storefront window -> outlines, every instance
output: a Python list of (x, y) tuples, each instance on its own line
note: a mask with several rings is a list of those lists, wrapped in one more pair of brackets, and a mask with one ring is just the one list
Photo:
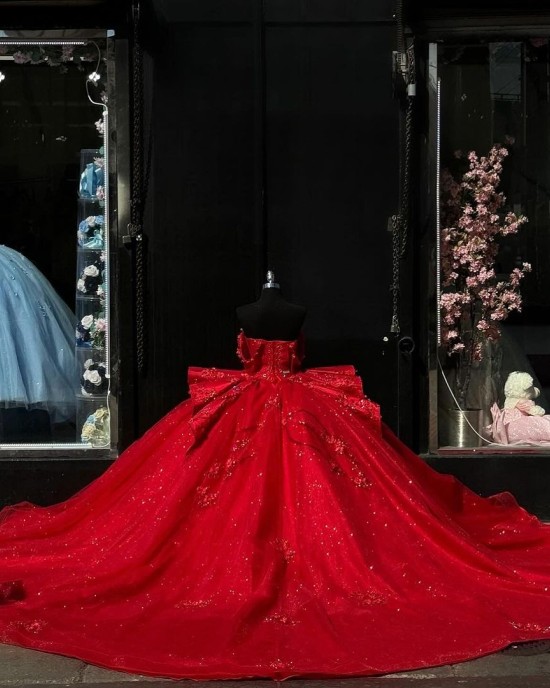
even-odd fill
[(550, 41), (545, 37), (509, 40), (445, 43), (430, 46), (430, 79), (437, 103), (438, 183), (438, 204), (436, 262), (438, 292), (436, 301), (437, 321), (434, 333), (437, 338), (438, 373), (432, 380), (431, 449), (439, 451), (541, 451), (550, 445), (550, 408)]
[(109, 455), (117, 399), (112, 396), (111, 353), (114, 333), (110, 310), (111, 285), (114, 278), (109, 242), (114, 194), (115, 158), (111, 143), (114, 84), (111, 37), (105, 32), (92, 35), (79, 32), (5, 32), (0, 32), (0, 135), (2, 139), (0, 159), (0, 198), (3, 211), (0, 254), (0, 452), (4, 457), (24, 453), (47, 455), (47, 451), (78, 455)]

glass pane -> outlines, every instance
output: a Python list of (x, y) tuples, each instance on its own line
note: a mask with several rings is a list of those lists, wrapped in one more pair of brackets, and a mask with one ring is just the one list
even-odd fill
[[(487, 446), (490, 440), (504, 450), (512, 444), (526, 447), (550, 445), (550, 400), (550, 130), (549, 123), (550, 56), (549, 41), (545, 38), (491, 42), (444, 44), (438, 49), (438, 72), (440, 79), (440, 108), (441, 320), (440, 374), (438, 389), (439, 447), (466, 447)], [(485, 430), (492, 423), (492, 435)]]
[(109, 418), (114, 402), (110, 397), (109, 314), (110, 259), (109, 254), (110, 205), (109, 172), (113, 173), (108, 145), (109, 114), (107, 104), (112, 97), (112, 66), (108, 57), (109, 44), (106, 38), (49, 40), (42, 34), (40, 41), (0, 38), (0, 138), (0, 201), (3, 213), (0, 253), (0, 451), (9, 453), (17, 448), (31, 450), (64, 449), (77, 452), (101, 447), (108, 452), (110, 445)]

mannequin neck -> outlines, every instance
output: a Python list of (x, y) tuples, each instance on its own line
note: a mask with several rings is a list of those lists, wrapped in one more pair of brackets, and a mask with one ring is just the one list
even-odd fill
[(264, 287), (260, 295), (260, 302), (266, 302), (278, 300), (284, 300), (282, 296), (279, 288), (270, 287), (266, 288)]

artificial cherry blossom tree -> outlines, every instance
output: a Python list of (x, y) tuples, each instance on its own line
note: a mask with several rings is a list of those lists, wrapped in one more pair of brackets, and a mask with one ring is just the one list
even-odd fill
[[(512, 311), (521, 311), (522, 301), (519, 286), (526, 273), (532, 271), (529, 262), (514, 268), (506, 279), (499, 279), (494, 271), (499, 245), (498, 238), (515, 234), (527, 220), (526, 216), (501, 212), (506, 200), (503, 193), (498, 191), (503, 162), (509, 151), (502, 145), (495, 143), (486, 157), (480, 157), (473, 151), (468, 154), (469, 169), (458, 183), (447, 170), (442, 173), (442, 198), (441, 263), (442, 292), (440, 301), (442, 345), (456, 364), (456, 392), (460, 407), (464, 408), (474, 363), (482, 360), (486, 342), (498, 340), (501, 335), (500, 325)], [(462, 152), (457, 152), (456, 157), (462, 157)]]

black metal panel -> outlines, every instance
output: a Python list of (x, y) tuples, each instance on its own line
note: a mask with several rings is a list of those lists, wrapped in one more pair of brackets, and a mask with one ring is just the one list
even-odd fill
[(256, 5), (259, 5), (261, 0), (216, 0), (154, 0), (154, 5), (157, 13), (163, 20), (171, 23), (186, 22), (208, 22), (221, 23), (248, 22), (252, 21)]
[(354, 363), (364, 375), (366, 392), (381, 402), (385, 419), (395, 428), (397, 401), (397, 374), (394, 344), (383, 342), (391, 323), (391, 237), (387, 230), (388, 217), (396, 211), (398, 168), (398, 107), (391, 97), (391, 50), (393, 31), (388, 27), (344, 26), (269, 26), (266, 35), (267, 131), (267, 223), (269, 266), (274, 269), (288, 298), (306, 306), (309, 312), (305, 330), (308, 337), (308, 366), (343, 362)]
[(253, 298), (256, 280), (256, 256), (254, 218), (254, 37), (251, 27), (189, 25), (173, 25), (159, 42), (155, 58), (154, 91), (146, 94), (146, 101), (153, 104), (153, 164), (145, 230), (149, 240), (148, 308), (149, 360), (147, 375), (141, 379), (138, 390), (140, 409), (140, 431), (144, 429), (185, 396), (187, 367), (191, 364), (236, 367), (234, 307)]
[(395, 3), (391, 0), (345, 0), (265, 0), (265, 14), (267, 22), (320, 22), (327, 23), (392, 21)]
[(112, 378), (112, 386), (118, 383), (119, 387), (112, 389), (114, 397), (118, 399), (117, 416), (117, 428), (111, 427), (112, 432), (118, 434), (118, 449), (123, 450), (136, 436), (135, 375), (136, 371), (135, 351), (133, 345), (135, 338), (135, 320), (133, 306), (133, 275), (132, 254), (123, 246), (122, 237), (128, 233), (127, 227), (130, 220), (130, 199), (131, 137), (129, 115), (129, 104), (130, 94), (126, 86), (129, 82), (129, 49), (128, 40), (118, 39), (115, 44), (116, 112), (116, 131), (113, 135), (115, 145), (117, 177), (116, 182), (117, 201), (116, 220), (113, 224), (112, 249), (111, 256), (113, 271), (117, 278), (113, 285), (114, 293), (111, 303), (112, 311), (111, 316), (114, 326), (112, 336), (112, 357), (111, 364), (116, 373)]
[(336, 0), (262, 0), (213, 0), (156, 0), (154, 4), (157, 12), (164, 20), (172, 23), (183, 22), (210, 22), (223, 23), (252, 21), (254, 15), (263, 3), (265, 9), (265, 17), (267, 22), (367, 22), (392, 21), (394, 4), (393, 0)]
[(415, 18), (471, 17), (476, 16), (490, 16), (494, 17), (505, 16), (520, 16), (530, 13), (547, 13), (549, 8), (546, 3), (535, 0), (524, 0), (520, 2), (516, 0), (500, 0), (496, 2), (492, 0), (471, 0), (464, 2), (457, 0), (418, 0), (406, 3), (408, 16)]
[(418, 37), (431, 40), (439, 40), (446, 36), (465, 35), (508, 36), (516, 34), (538, 36), (541, 24), (547, 24), (550, 20), (550, 8), (547, 3), (542, 3), (538, 0), (526, 0), (522, 3), (515, 0), (504, 0), (498, 3), (491, 0), (460, 2), (456, 0), (446, 0), (442, 2), (429, 0), (421, 2), (408, 2), (406, 8), (406, 19), (413, 33)]
[(9, 29), (34, 30), (79, 28), (77, 29), (96, 28), (111, 28), (121, 30), (125, 28), (130, 0), (119, 0), (115, 2), (107, 0), (68, 0), (64, 2), (59, 0), (3, 0), (0, 4), (0, 25), (3, 30)]
[(451, 457), (430, 457), (427, 462), (435, 469), (442, 473), (452, 474), (477, 493), (486, 496), (502, 492), (511, 492), (521, 505), (544, 520), (550, 519), (550, 502), (548, 498), (548, 486), (550, 482), (550, 461), (547, 455), (522, 456), (482, 455), (481, 454)]
[(3, 478), (0, 482), (0, 508), (9, 505), (25, 501), (45, 506), (60, 502), (70, 497), (98, 477), (111, 465), (111, 461), (97, 459), (78, 461), (70, 460), (54, 460), (4, 461), (0, 462), (0, 474)]
[(419, 149), (413, 165), (413, 178), (419, 182), (413, 185), (413, 221), (415, 225), (415, 238), (413, 246), (415, 257), (412, 280), (416, 297), (411, 305), (411, 315), (414, 319), (415, 338), (417, 345), (415, 356), (417, 368), (416, 380), (417, 402), (414, 408), (417, 438), (415, 450), (426, 453), (430, 446), (429, 416), (430, 412), (430, 390), (429, 377), (437, 377), (437, 336), (436, 332), (437, 294), (435, 263), (436, 210), (437, 204), (435, 188), (437, 159), (437, 103), (436, 82), (428, 77), (428, 44), (422, 42), (416, 49), (417, 77), (417, 94), (415, 102), (415, 140)]

